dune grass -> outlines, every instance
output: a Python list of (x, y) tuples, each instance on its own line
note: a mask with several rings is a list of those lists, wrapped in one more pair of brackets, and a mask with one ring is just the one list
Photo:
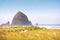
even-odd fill
[(4, 28), (0, 27), (0, 40), (60, 40), (60, 30), (58, 29), (50, 29), (42, 28), (35, 26), (27, 26), (25, 27), (19, 26), (17, 27), (12, 27), (6, 28), (8, 27)]

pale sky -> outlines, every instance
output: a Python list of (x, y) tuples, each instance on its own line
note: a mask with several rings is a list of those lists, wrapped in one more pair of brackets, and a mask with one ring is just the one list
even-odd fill
[(35, 23), (42, 24), (60, 24), (60, 0), (0, 0), (0, 24), (5, 23), (8, 21), (11, 23), (14, 16), (18, 11), (20, 11), (27, 15), (28, 19), (33, 23), (31, 24), (37, 24)]

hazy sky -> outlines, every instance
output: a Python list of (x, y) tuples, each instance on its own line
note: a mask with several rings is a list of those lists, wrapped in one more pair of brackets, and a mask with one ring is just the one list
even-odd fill
[(38, 23), (41, 24), (60, 24), (60, 0), (0, 0), (0, 24), (5, 23), (8, 21), (10, 21), (11, 24), (12, 19), (17, 12), (20, 11), (27, 15), (28, 19), (34, 24)]

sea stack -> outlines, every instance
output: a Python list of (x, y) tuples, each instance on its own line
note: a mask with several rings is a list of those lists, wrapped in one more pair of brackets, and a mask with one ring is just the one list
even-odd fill
[(18, 13), (17, 11), (17, 13), (14, 17), (12, 21), (12, 24), (10, 25), (15, 25), (19, 26), (24, 25), (32, 25), (32, 23), (30, 22), (25, 14), (19, 11)]

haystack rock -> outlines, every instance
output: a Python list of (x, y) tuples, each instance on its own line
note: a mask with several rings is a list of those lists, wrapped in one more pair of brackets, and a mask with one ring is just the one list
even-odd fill
[(19, 11), (18, 13), (17, 11), (17, 13), (14, 17), (12, 21), (12, 25), (32, 25), (30, 21), (28, 19), (26, 15)]

